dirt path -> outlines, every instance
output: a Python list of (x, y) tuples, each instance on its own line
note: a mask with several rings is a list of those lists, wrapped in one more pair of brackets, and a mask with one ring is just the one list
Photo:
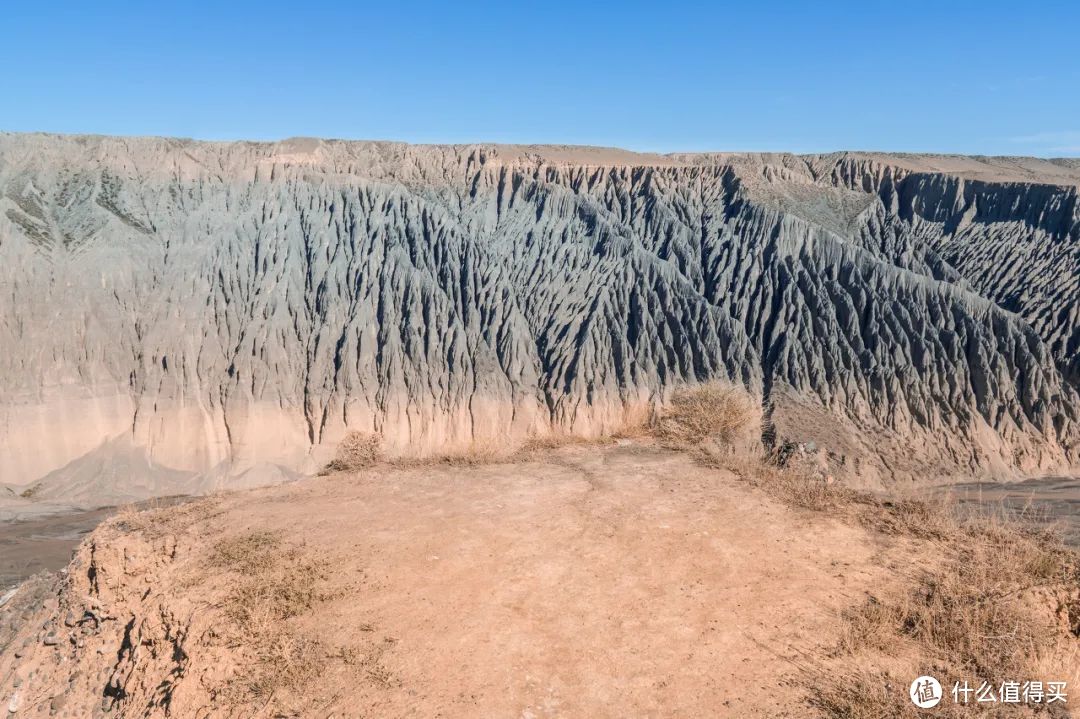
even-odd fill
[[(124, 570), (108, 569), (99, 548), (94, 573), (96, 584), (116, 587), (95, 595), (117, 618), (134, 617), (125, 637), (146, 618), (172, 617), (183, 625), (161, 631), (183, 639), (181, 663), (154, 649), (130, 661), (141, 662), (117, 706), (138, 717), (153, 702), (157, 676), (179, 677), (169, 695), (172, 716), (224, 716), (208, 710), (213, 683), (229, 670), (228, 649), (207, 638), (223, 630), (221, 598), (238, 579), (207, 569), (207, 551), (223, 538), (270, 532), (312, 556), (330, 561), (324, 602), (289, 620), (291, 634), (346, 660), (326, 662), (299, 694), (279, 687), (266, 704), (297, 707), (302, 717), (608, 717), (803, 716), (809, 712), (790, 680), (798, 663), (835, 639), (838, 612), (863, 600), (863, 589), (885, 579), (883, 552), (864, 531), (781, 507), (722, 472), (697, 467), (688, 457), (644, 447), (561, 449), (540, 461), (469, 468), (380, 469), (354, 476), (338, 475), (223, 497), (206, 518), (153, 543), (167, 548), (169, 559), (156, 554), (144, 579), (136, 567), (139, 552), (114, 539), (110, 550), (123, 558)], [(0, 690), (10, 693), (15, 675), (40, 683), (51, 681), (53, 648), (34, 646), (15, 659), (11, 648), (0, 653)], [(101, 652), (73, 649), (73, 660), (88, 677), (108, 674), (88, 664), (116, 662), (117, 650), (103, 634)], [(75, 688), (66, 706), (75, 710), (84, 691)], [(96, 709), (103, 694), (89, 683)]]

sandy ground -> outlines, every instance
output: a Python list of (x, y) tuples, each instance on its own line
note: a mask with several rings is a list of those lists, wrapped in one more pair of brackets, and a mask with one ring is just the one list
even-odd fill
[[(161, 686), (169, 684), (169, 716), (440, 717), (609, 717), (802, 716), (811, 714), (796, 678), (799, 665), (835, 642), (839, 612), (864, 600), (864, 589), (888, 582), (893, 555), (863, 530), (782, 507), (721, 471), (699, 467), (684, 455), (634, 445), (609, 448), (565, 448), (526, 463), (472, 467), (383, 468), (223, 496), (207, 503), (206, 516), (185, 524), (154, 520), (150, 543), (123, 537), (114, 521), (101, 528), (74, 564), (58, 613), (80, 600), (117, 619), (92, 633), (69, 629), (71, 645), (45, 646), (34, 632), (0, 638), (0, 692), (18, 692), (22, 716), (48, 715), (50, 694), (64, 695), (58, 716), (99, 716), (103, 683), (123, 683), (113, 716), (163, 716)], [(370, 658), (358, 664), (331, 661), (297, 693), (282, 689), (263, 703), (225, 709), (214, 696), (241, 662), (213, 637), (225, 634), (224, 601), (237, 577), (207, 568), (207, 556), (222, 540), (267, 531), (332, 567), (324, 577), (327, 600), (288, 621), (293, 635), (344, 657), (354, 650)], [(23, 606), (24, 617), (41, 619)]]
[[(552, 463), (437, 473), (421, 471), (325, 483), (305, 488), (312, 519), (292, 528), (298, 539), (316, 547), (342, 541), (344, 527), (365, 527), (341, 573), (364, 572), (368, 580), (357, 599), (335, 604), (314, 629), (328, 639), (367, 623), (396, 640), (393, 652), (383, 660), (402, 687), (379, 699), (392, 715), (523, 716), (700, 716), (714, 712), (780, 714), (794, 706), (794, 693), (780, 682), (793, 668), (789, 660), (812, 652), (828, 634), (838, 609), (861, 599), (860, 584), (873, 580), (872, 549), (861, 532), (797, 516), (733, 485), (731, 479), (693, 467), (685, 457), (624, 452), (572, 452)], [(288, 526), (291, 502), (274, 502), (251, 512), (250, 526)]]

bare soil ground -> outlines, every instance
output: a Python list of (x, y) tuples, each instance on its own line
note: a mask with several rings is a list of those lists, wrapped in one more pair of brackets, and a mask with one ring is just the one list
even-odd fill
[(0, 610), (0, 687), (22, 716), (111, 716), (498, 717), (607, 717), (802, 716), (815, 713), (799, 680), (800, 667), (841, 640), (840, 614), (866, 601), (866, 587), (882, 588), (910, 557), (912, 543), (894, 538), (887, 544), (871, 531), (783, 505), (724, 470), (702, 467), (685, 454), (625, 441), (622, 446), (562, 448), (541, 453), (528, 462), (470, 467), (377, 467), (357, 473), (338, 473), (291, 485), (221, 496), (175, 508), (122, 515), (106, 524), (82, 547), (60, 593), (37, 592)]

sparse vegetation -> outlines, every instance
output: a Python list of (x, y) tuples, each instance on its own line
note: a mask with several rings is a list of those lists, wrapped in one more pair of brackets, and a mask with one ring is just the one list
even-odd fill
[(610, 446), (624, 435), (603, 435), (595, 437), (587, 437), (561, 432), (557, 432), (549, 435), (529, 437), (514, 454), (514, 459), (529, 459), (540, 453), (570, 447)]
[(382, 440), (378, 434), (366, 433), (353, 431), (346, 434), (338, 446), (335, 458), (324, 467), (322, 474), (341, 471), (353, 471), (369, 467), (379, 462), (382, 457)]
[[(967, 679), (1000, 683), (1006, 679), (1062, 677), (1080, 658), (1080, 627), (1080, 558), (1051, 533), (1003, 516), (960, 516), (949, 502), (909, 498), (885, 499), (825, 482), (795, 467), (779, 468), (765, 461), (743, 460), (725, 465), (741, 477), (790, 506), (825, 513), (866, 527), (872, 531), (921, 541), (928, 561), (907, 573), (909, 586), (892, 594), (874, 595), (845, 615), (843, 636), (833, 661), (815, 667), (804, 677), (812, 704), (829, 717), (892, 717), (917, 716), (906, 698), (909, 678), (930, 672), (946, 685)], [(911, 666), (904, 676), (867, 668), (894, 664), (902, 656)], [(968, 715), (972, 709), (961, 706), (942, 707), (941, 716)], [(1057, 668), (1047, 676), (1046, 666)]]
[(252, 651), (255, 661), (230, 682), (223, 693), (226, 700), (238, 705), (257, 699), (269, 700), (277, 691), (300, 689), (320, 672), (329, 656), (319, 643), (295, 634), (286, 621), (309, 611), (330, 596), (320, 589), (326, 579), (327, 563), (310, 558), (298, 547), (284, 545), (279, 534), (261, 531), (253, 531), (221, 540), (213, 547), (208, 564), (234, 572), (238, 576), (222, 607), (235, 635), (231, 641)]
[(708, 439), (724, 444), (730, 444), (737, 432), (744, 429), (753, 418), (756, 411), (755, 402), (743, 387), (722, 381), (712, 381), (678, 389), (674, 392), (667, 407), (660, 414), (656, 423), (656, 433), (663, 443), (674, 448), (696, 448)]
[(249, 575), (267, 569), (276, 563), (280, 558), (281, 544), (280, 534), (262, 531), (253, 531), (242, 535), (230, 537), (220, 541), (215, 545), (209, 559), (210, 566), (232, 570)]
[[(765, 457), (730, 456), (714, 451), (715, 441), (726, 442), (752, 417), (752, 402), (737, 386), (710, 384), (679, 390), (657, 424), (657, 435), (665, 444), (691, 450), (703, 464), (725, 468), (788, 506), (825, 513), (863, 526), (872, 531), (924, 543), (928, 562), (910, 570), (910, 587), (889, 595), (873, 596), (845, 615), (842, 639), (831, 660), (809, 668), (804, 679), (812, 705), (828, 717), (900, 717), (917, 715), (906, 695), (911, 678), (929, 671), (947, 685), (963, 679), (995, 683), (1022, 678), (1060, 678), (1080, 661), (1080, 558), (1053, 534), (1013, 516), (963, 516), (948, 501), (906, 497), (885, 498), (847, 488), (797, 461), (777, 462)], [(971, 713), (970, 706), (941, 706), (940, 717)], [(897, 661), (908, 663), (910, 671), (902, 677), (876, 667), (895, 667)]]
[(121, 506), (110, 520), (113, 525), (125, 533), (140, 533), (149, 538), (158, 538), (170, 533), (176, 533), (196, 523), (204, 521), (220, 514), (219, 504), (222, 495), (219, 493), (196, 499), (184, 497), (162, 497)]
[[(907, 653), (915, 675), (931, 666), (942, 684), (975, 679), (998, 685), (1004, 680), (1064, 678), (1080, 658), (1080, 643), (1072, 617), (1080, 608), (1080, 558), (1053, 534), (995, 517), (963, 518), (934, 505), (908, 500), (900, 511), (882, 501), (878, 510), (911, 520), (927, 519), (935, 539), (927, 549), (941, 558), (915, 570), (911, 589), (888, 596), (873, 596), (846, 616), (846, 630), (837, 652), (840, 666), (864, 665), (877, 659)], [(827, 711), (828, 716), (904, 716), (906, 687), (900, 678), (888, 677), (878, 690), (851, 695), (831, 682), (813, 681), (816, 700), (823, 709), (842, 707), (843, 711)], [(840, 684), (866, 681), (858, 670), (848, 670)], [(920, 525), (904, 520), (899, 526), (904, 532)], [(883, 693), (879, 689), (887, 684), (895, 691)]]
[(443, 465), (454, 466), (477, 466), (511, 459), (515, 451), (509, 441), (498, 441), (494, 439), (476, 439), (466, 444), (450, 447), (440, 452), (426, 455), (397, 457), (390, 461), (393, 466), (403, 468)]
[(831, 481), (826, 477), (818, 476), (795, 464), (782, 467), (761, 458), (741, 456), (719, 456), (705, 448), (697, 449), (697, 456), (702, 463), (730, 470), (744, 481), (761, 489), (784, 504), (802, 509), (837, 513), (847, 510), (848, 506), (857, 495), (842, 485)]

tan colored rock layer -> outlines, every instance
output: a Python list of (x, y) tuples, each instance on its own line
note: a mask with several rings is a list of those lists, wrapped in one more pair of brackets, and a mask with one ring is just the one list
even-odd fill
[(928, 474), (1006, 476), (1066, 470), (1080, 461), (1078, 420), (1080, 252), (1079, 165), (1070, 161), (849, 153), (804, 157), (780, 154), (641, 155), (613, 149), (509, 146), (432, 146), (302, 139), (273, 143), (210, 143), (169, 139), (0, 135), (0, 400), (0, 481), (63, 496), (77, 480), (87, 494), (85, 458), (118, 441), (154, 475), (182, 472), (191, 487), (265, 465), (306, 472), (320, 465), (347, 430), (380, 431), (393, 451), (428, 451), (448, 445), (511, 439), (561, 426), (586, 435), (610, 429), (681, 383), (726, 376), (748, 384), (766, 403), (769, 442), (815, 438), (868, 482)]

